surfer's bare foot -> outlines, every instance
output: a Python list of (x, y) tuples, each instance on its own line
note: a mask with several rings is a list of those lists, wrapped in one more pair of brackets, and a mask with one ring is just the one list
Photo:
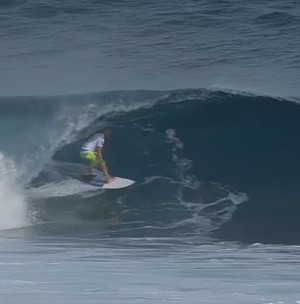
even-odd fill
[(107, 179), (107, 183), (113, 182), (114, 180), (115, 179), (111, 176), (108, 176)]

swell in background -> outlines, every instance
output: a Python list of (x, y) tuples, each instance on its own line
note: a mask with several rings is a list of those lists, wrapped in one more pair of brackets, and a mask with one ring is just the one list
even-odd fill
[(281, 96), (299, 96), (299, 57), (300, 7), (298, 2), (291, 0), (283, 1), (253, 1), (246, 3), (240, 0), (228, 1), (187, 0), (147, 1), (90, 1), (84, 0), (75, 2), (70, 0), (44, 3), (35, 0), (21, 1), (8, 1), (1, 1), (0, 90), (2, 96), (75, 94), (122, 89), (130, 90), (143, 89), (171, 89), (216, 86)]

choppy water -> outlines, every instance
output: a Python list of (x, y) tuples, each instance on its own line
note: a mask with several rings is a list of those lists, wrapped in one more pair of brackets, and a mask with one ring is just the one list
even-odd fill
[(182, 243), (182, 239), (133, 239), (129, 238), (117, 239), (96, 238), (92, 239), (80, 238), (45, 238), (27, 241), (12, 240), (1, 247), (1, 277), (0, 286), (2, 303), (37, 303), (41, 301), (48, 303), (153, 303), (161, 302), (172, 303), (299, 303), (299, 246), (267, 246), (263, 245), (241, 246), (234, 244), (193, 244), (193, 239)]
[[(0, 255), (0, 303), (127, 303), (299, 303), (299, 219), (299, 180), (300, 128), (299, 87), (300, 7), (297, 1), (253, 1), (249, 4), (238, 1), (89, 1), (69, 2), (15, 1), (0, 2)], [(113, 175), (135, 179), (137, 184), (125, 190), (109, 191), (95, 190), (73, 178), (87, 169), (79, 156), (79, 147), (89, 135), (108, 124), (114, 133), (105, 146), (105, 158)]]

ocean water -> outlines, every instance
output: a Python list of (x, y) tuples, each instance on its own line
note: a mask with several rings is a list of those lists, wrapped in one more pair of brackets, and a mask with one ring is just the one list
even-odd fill
[[(295, 1), (253, 1), (246, 3), (237, 0), (161, 1), (41, 1), (2, 0), (0, 4), (0, 292), (0, 303), (225, 303), (300, 304), (299, 228), (300, 139), (300, 54), (300, 4)], [(103, 191), (78, 181), (77, 176), (86, 172), (86, 167), (79, 155), (80, 146), (90, 135), (105, 126), (110, 126), (113, 135), (105, 144), (104, 155), (112, 175), (127, 177), (137, 182), (127, 189)]]

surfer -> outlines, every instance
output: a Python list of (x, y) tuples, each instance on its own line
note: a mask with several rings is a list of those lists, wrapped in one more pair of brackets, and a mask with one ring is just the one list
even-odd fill
[(98, 132), (92, 136), (83, 144), (81, 148), (80, 155), (81, 157), (89, 162), (89, 171), (91, 175), (96, 175), (94, 170), (98, 167), (101, 171), (102, 170), (106, 178), (107, 182), (108, 183), (112, 182), (113, 178), (108, 172), (107, 166), (104, 160), (103, 159), (102, 152), (105, 141), (105, 139), (109, 138), (111, 135), (111, 130), (108, 128), (104, 128), (102, 131)]

